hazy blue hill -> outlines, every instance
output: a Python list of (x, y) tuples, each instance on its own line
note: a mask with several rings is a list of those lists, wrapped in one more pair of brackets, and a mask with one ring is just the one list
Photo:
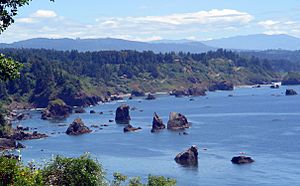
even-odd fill
[(278, 49), (291, 50), (295, 50), (300, 49), (300, 38), (293, 37), (288, 35), (274, 35), (256, 34), (258, 35), (253, 35), (239, 36), (226, 38), (207, 41), (203, 41), (204, 44), (214, 47), (232, 49), (256, 50)]
[(126, 50), (149, 51), (153, 51), (157, 53), (162, 52), (162, 53), (174, 51), (175, 52), (188, 52), (197, 53), (206, 52), (215, 48), (207, 46), (200, 42), (168, 43), (152, 43), (131, 41), (119, 39), (106, 38), (100, 39), (52, 39), (38, 38), (36, 39), (31, 39), (17, 42), (10, 44), (0, 44), (0, 48), (24, 48), (43, 49), (47, 49), (64, 50), (62, 51), (71, 50), (77, 50), (82, 52), (89, 51), (114, 50)]

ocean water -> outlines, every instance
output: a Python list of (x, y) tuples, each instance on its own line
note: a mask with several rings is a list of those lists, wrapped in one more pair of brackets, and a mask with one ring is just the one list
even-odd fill
[[(85, 152), (90, 152), (92, 156), (98, 159), (105, 169), (108, 178), (112, 177), (113, 172), (120, 172), (129, 176), (139, 176), (145, 179), (149, 174), (156, 175), (161, 175), (177, 179), (179, 185), (187, 186), (206, 185), (276, 185), (280, 186), (287, 185), (300, 185), (300, 95), (294, 96), (284, 96), (285, 88), (292, 88), (300, 93), (300, 86), (284, 87), (277, 89), (272, 89), (268, 87), (256, 88), (238, 88), (231, 92), (223, 91), (211, 92), (205, 97), (195, 97), (192, 102), (189, 97), (177, 98), (165, 95), (158, 96), (156, 100), (149, 101), (142, 99), (125, 100), (121, 102), (115, 102), (103, 104), (86, 109), (88, 113), (80, 114), (75, 114), (63, 121), (51, 122), (41, 120), (39, 111), (32, 112), (32, 118), (15, 124), (38, 128), (38, 131), (49, 134), (49, 138), (22, 142), (28, 147), (22, 151), (22, 157), (25, 162), (33, 160), (40, 162), (48, 160), (54, 155), (58, 154), (73, 157), (81, 155)], [(190, 135), (181, 135), (177, 132), (165, 130), (154, 134), (150, 133), (153, 113), (157, 112), (166, 125), (170, 111), (180, 112), (185, 115), (192, 124), (191, 128), (185, 131)], [(123, 133), (123, 125), (108, 122), (109, 119), (114, 119), (114, 113), (117, 107), (124, 103), (138, 109), (130, 112), (132, 118), (131, 125), (142, 127), (141, 131), (130, 133)], [(93, 133), (79, 136), (69, 136), (65, 134), (67, 127), (60, 124), (69, 124), (77, 117), (82, 118), (86, 126), (108, 124), (103, 130), (95, 129)], [(199, 167), (184, 167), (177, 164), (174, 160), (175, 155), (191, 146), (196, 144), (199, 149)], [(253, 158), (256, 162), (246, 165), (235, 165), (230, 162), (232, 157), (240, 154), (242, 152)], [(105, 114), (88, 114), (91, 109)]]

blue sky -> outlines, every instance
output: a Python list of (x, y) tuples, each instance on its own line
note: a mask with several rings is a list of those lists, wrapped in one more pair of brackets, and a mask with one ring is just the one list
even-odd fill
[(0, 42), (11, 42), (38, 37), (55, 38), (99, 38), (110, 37), (141, 41), (147, 41), (163, 39), (170, 39), (177, 40), (181, 39), (206, 40), (240, 35), (257, 34), (288, 34), (293, 36), (300, 37), (300, 0), (205, 0), (111, 0), (107, 1), (101, 0), (87, 0), (83, 1), (75, 0), (57, 0), (53, 3), (48, 0), (33, 0), (29, 6), (24, 7), (19, 10), (19, 14), (16, 18), (16, 23), (0, 36)]

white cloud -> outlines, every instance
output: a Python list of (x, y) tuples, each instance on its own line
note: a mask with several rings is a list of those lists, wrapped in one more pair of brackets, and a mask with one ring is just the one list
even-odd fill
[(15, 22), (20, 23), (35, 23), (36, 21), (32, 18), (20, 18), (15, 20), (17, 21)]
[(37, 10), (36, 12), (31, 15), (31, 17), (38, 18), (52, 18), (57, 17), (57, 16), (56, 12), (49, 10)]
[(148, 41), (159, 40), (163, 38), (187, 38), (194, 35), (193, 40), (198, 40), (201, 38), (208, 38), (211, 33), (217, 33), (224, 32), (231, 33), (235, 29), (245, 28), (254, 18), (253, 16), (247, 13), (236, 10), (224, 9), (220, 10), (214, 9), (209, 11), (202, 11), (186, 13), (177, 13), (159, 16), (122, 17), (101, 17), (95, 20), (95, 22), (87, 24), (75, 21), (59, 16), (54, 11), (48, 10), (38, 10), (29, 17), (25, 18), (19, 18), (17, 22), (1, 35), (0, 42), (9, 42), (13, 41), (39, 37), (58, 38), (97, 38), (110, 37), (126, 39), (138, 41)]
[(264, 21), (261, 21), (257, 24), (265, 29), (263, 32), (265, 34), (272, 35), (283, 34), (287, 34), (299, 37), (300, 35), (300, 23), (295, 21), (287, 20), (289, 21), (267, 20)]

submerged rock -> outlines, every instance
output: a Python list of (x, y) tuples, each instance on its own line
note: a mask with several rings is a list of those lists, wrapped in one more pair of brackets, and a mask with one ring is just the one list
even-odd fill
[(180, 153), (176, 156), (174, 160), (179, 164), (186, 166), (197, 166), (198, 164), (198, 149), (197, 147), (193, 145), (193, 146), (185, 151)]
[(152, 132), (156, 132), (158, 131), (166, 128), (166, 127), (163, 123), (162, 119), (156, 114), (158, 113), (154, 113), (154, 115), (153, 119), (151, 132), (154, 133)]
[(291, 89), (286, 89), (285, 95), (288, 96), (298, 95), (297, 94), (297, 92), (295, 90)]
[(169, 116), (169, 120), (167, 125), (167, 129), (176, 130), (183, 129), (191, 127), (190, 126), (188, 122), (186, 117), (183, 115), (179, 113), (173, 112), (171, 112)]
[(44, 120), (55, 119), (62, 119), (68, 117), (72, 112), (72, 108), (70, 106), (66, 105), (66, 103), (59, 99), (57, 99), (52, 101), (51, 101), (48, 106), (43, 112), (42, 110), (42, 117), (40, 117)]
[(241, 156), (236, 156), (238, 157), (233, 157), (231, 161), (233, 164), (242, 164), (253, 163), (254, 161), (251, 157)]
[(79, 118), (78, 118), (74, 120), (72, 124), (71, 123), (66, 132), (66, 134), (71, 135), (78, 135), (92, 132), (88, 127), (84, 125), (83, 121)]
[(119, 106), (116, 110), (116, 114), (115, 119), (116, 123), (121, 124), (129, 124), (129, 123), (131, 119), (129, 113), (130, 108), (129, 106), (124, 104), (124, 105)]
[(96, 114), (96, 111), (92, 110), (90, 110), (90, 114)]
[(1, 138), (0, 139), (0, 150), (16, 149), (21, 148), (25, 148), (25, 146), (13, 139)]
[(125, 127), (124, 127), (123, 131), (126, 132), (132, 132), (142, 129), (141, 127), (136, 128), (129, 124)]

